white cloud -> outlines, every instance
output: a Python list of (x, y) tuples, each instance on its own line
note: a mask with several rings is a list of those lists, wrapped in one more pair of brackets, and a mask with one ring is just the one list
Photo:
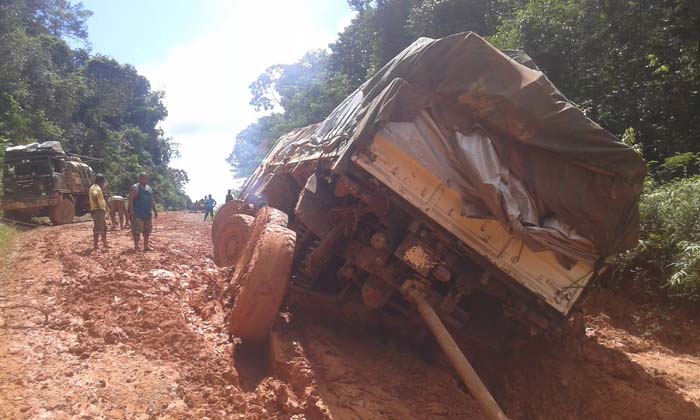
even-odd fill
[[(324, 32), (307, 16), (308, 0), (263, 0), (251, 1), (241, 0), (222, 5), (220, 17), (217, 22), (213, 22), (211, 30), (186, 44), (174, 47), (163, 61), (146, 63), (137, 67), (150, 81), (154, 88), (164, 90), (169, 114), (162, 126), (167, 136), (172, 136), (180, 146), (181, 158), (172, 161), (172, 167), (185, 169), (191, 179), (186, 191), (195, 200), (210, 192), (221, 203), (227, 189), (234, 185), (226, 159), (232, 149), (235, 135), (257, 117), (249, 103), (250, 97), (248, 85), (271, 64), (293, 62), (310, 49), (326, 47), (338, 34)], [(349, 18), (345, 17), (333, 27), (341, 29), (349, 23)]]

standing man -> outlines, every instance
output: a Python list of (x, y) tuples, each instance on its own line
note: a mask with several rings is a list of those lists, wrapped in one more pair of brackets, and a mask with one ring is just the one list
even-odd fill
[(152, 218), (158, 216), (153, 196), (153, 189), (148, 185), (149, 179), (148, 174), (142, 173), (139, 176), (139, 182), (131, 187), (129, 199), (129, 211), (135, 250), (138, 252), (140, 235), (143, 234), (144, 244), (143, 252), (152, 250), (149, 246), (149, 240), (152, 229)]
[(225, 201), (225, 203), (227, 203), (233, 200), (234, 198), (232, 194), (230, 189), (229, 189), (226, 196)]
[(211, 214), (213, 220), (214, 215), (213, 212), (216, 202), (212, 197), (210, 193), (206, 199), (205, 206), (205, 212), (204, 221), (206, 221), (208, 215)]
[(98, 173), (95, 177), (95, 183), (89, 188), (89, 201), (91, 214), (93, 221), (93, 249), (98, 251), (98, 240), (100, 236), (102, 236), (103, 246), (106, 250), (108, 247), (106, 234), (107, 234), (106, 214), (107, 206), (103, 192), (106, 182), (104, 175)]

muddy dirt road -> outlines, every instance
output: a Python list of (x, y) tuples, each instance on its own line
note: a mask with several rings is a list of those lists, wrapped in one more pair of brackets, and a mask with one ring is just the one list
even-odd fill
[[(90, 253), (91, 223), (36, 229), (22, 232), (2, 263), (0, 290), (0, 418), (80, 418), (85, 419), (120, 418), (387, 419), (482, 419), (483, 415), (438, 352), (415, 347), (390, 333), (328, 319), (313, 313), (286, 313), (266, 351), (232, 342), (222, 325), (229, 297), (228, 271), (216, 269), (211, 259), (209, 224), (201, 223), (201, 214), (165, 213), (156, 221), (153, 242), (155, 253), (133, 253), (128, 232), (117, 232), (111, 236), (111, 251)], [(635, 305), (604, 293), (593, 294), (586, 305), (585, 329), (562, 338), (534, 338), (528, 341), (508, 342), (498, 350), (474, 349), (468, 354), (507, 413), (514, 419), (700, 419), (700, 334), (696, 315), (677, 308)]]

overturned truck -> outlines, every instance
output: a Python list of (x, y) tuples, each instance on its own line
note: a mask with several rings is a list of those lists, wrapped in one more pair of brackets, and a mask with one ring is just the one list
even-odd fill
[(557, 328), (573, 312), (585, 286), (604, 271), (609, 257), (636, 244), (638, 237), (638, 201), (646, 170), (644, 162), (635, 152), (592, 121), (566, 99), (523, 52), (501, 52), (474, 33), (463, 33), (437, 40), (421, 38), (404, 50), (345, 100), (324, 121), (283, 135), (245, 184), (239, 197), (218, 212), (212, 231), (215, 261), (221, 266), (234, 266), (234, 281), (240, 288), (229, 317), (231, 333), (253, 342), (266, 339), (291, 284), (290, 298), (301, 294), (340, 303), (361, 302), (363, 307), (415, 317), (416, 297), (456, 332), (482, 318), (492, 323), (502, 320), (534, 330)]

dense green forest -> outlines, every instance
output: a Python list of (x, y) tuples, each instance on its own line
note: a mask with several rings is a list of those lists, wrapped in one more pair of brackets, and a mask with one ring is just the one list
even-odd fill
[(528, 53), (560, 90), (592, 119), (639, 151), (648, 162), (650, 171), (641, 203), (642, 235), (639, 247), (620, 257), (615, 278), (634, 279), (656, 291), (660, 286), (670, 294), (700, 300), (700, 180), (697, 176), (700, 172), (700, 1), (693, 0), (348, 0), (356, 15), (327, 51), (311, 51), (296, 63), (271, 66), (251, 84), (252, 107), (269, 112), (239, 133), (229, 160), (237, 177), (247, 176), (279, 136), (292, 129), (322, 120), (342, 99), (410, 43), (422, 36), (435, 38), (466, 31), (477, 32), (502, 49), (521, 49)]
[(167, 163), (178, 153), (175, 145), (157, 126), (167, 115), (162, 92), (152, 90), (148, 80), (139, 74), (132, 65), (119, 63), (110, 57), (90, 54), (86, 21), (92, 15), (78, 3), (74, 4), (67, 0), (0, 0), (0, 157), (7, 146), (55, 140), (60, 142), (67, 151), (101, 159), (89, 162), (94, 169), (105, 174), (113, 192), (125, 194), (141, 170), (151, 174), (159, 204), (169, 209), (186, 208), (189, 198), (182, 192), (188, 176), (184, 171), (170, 168)]

